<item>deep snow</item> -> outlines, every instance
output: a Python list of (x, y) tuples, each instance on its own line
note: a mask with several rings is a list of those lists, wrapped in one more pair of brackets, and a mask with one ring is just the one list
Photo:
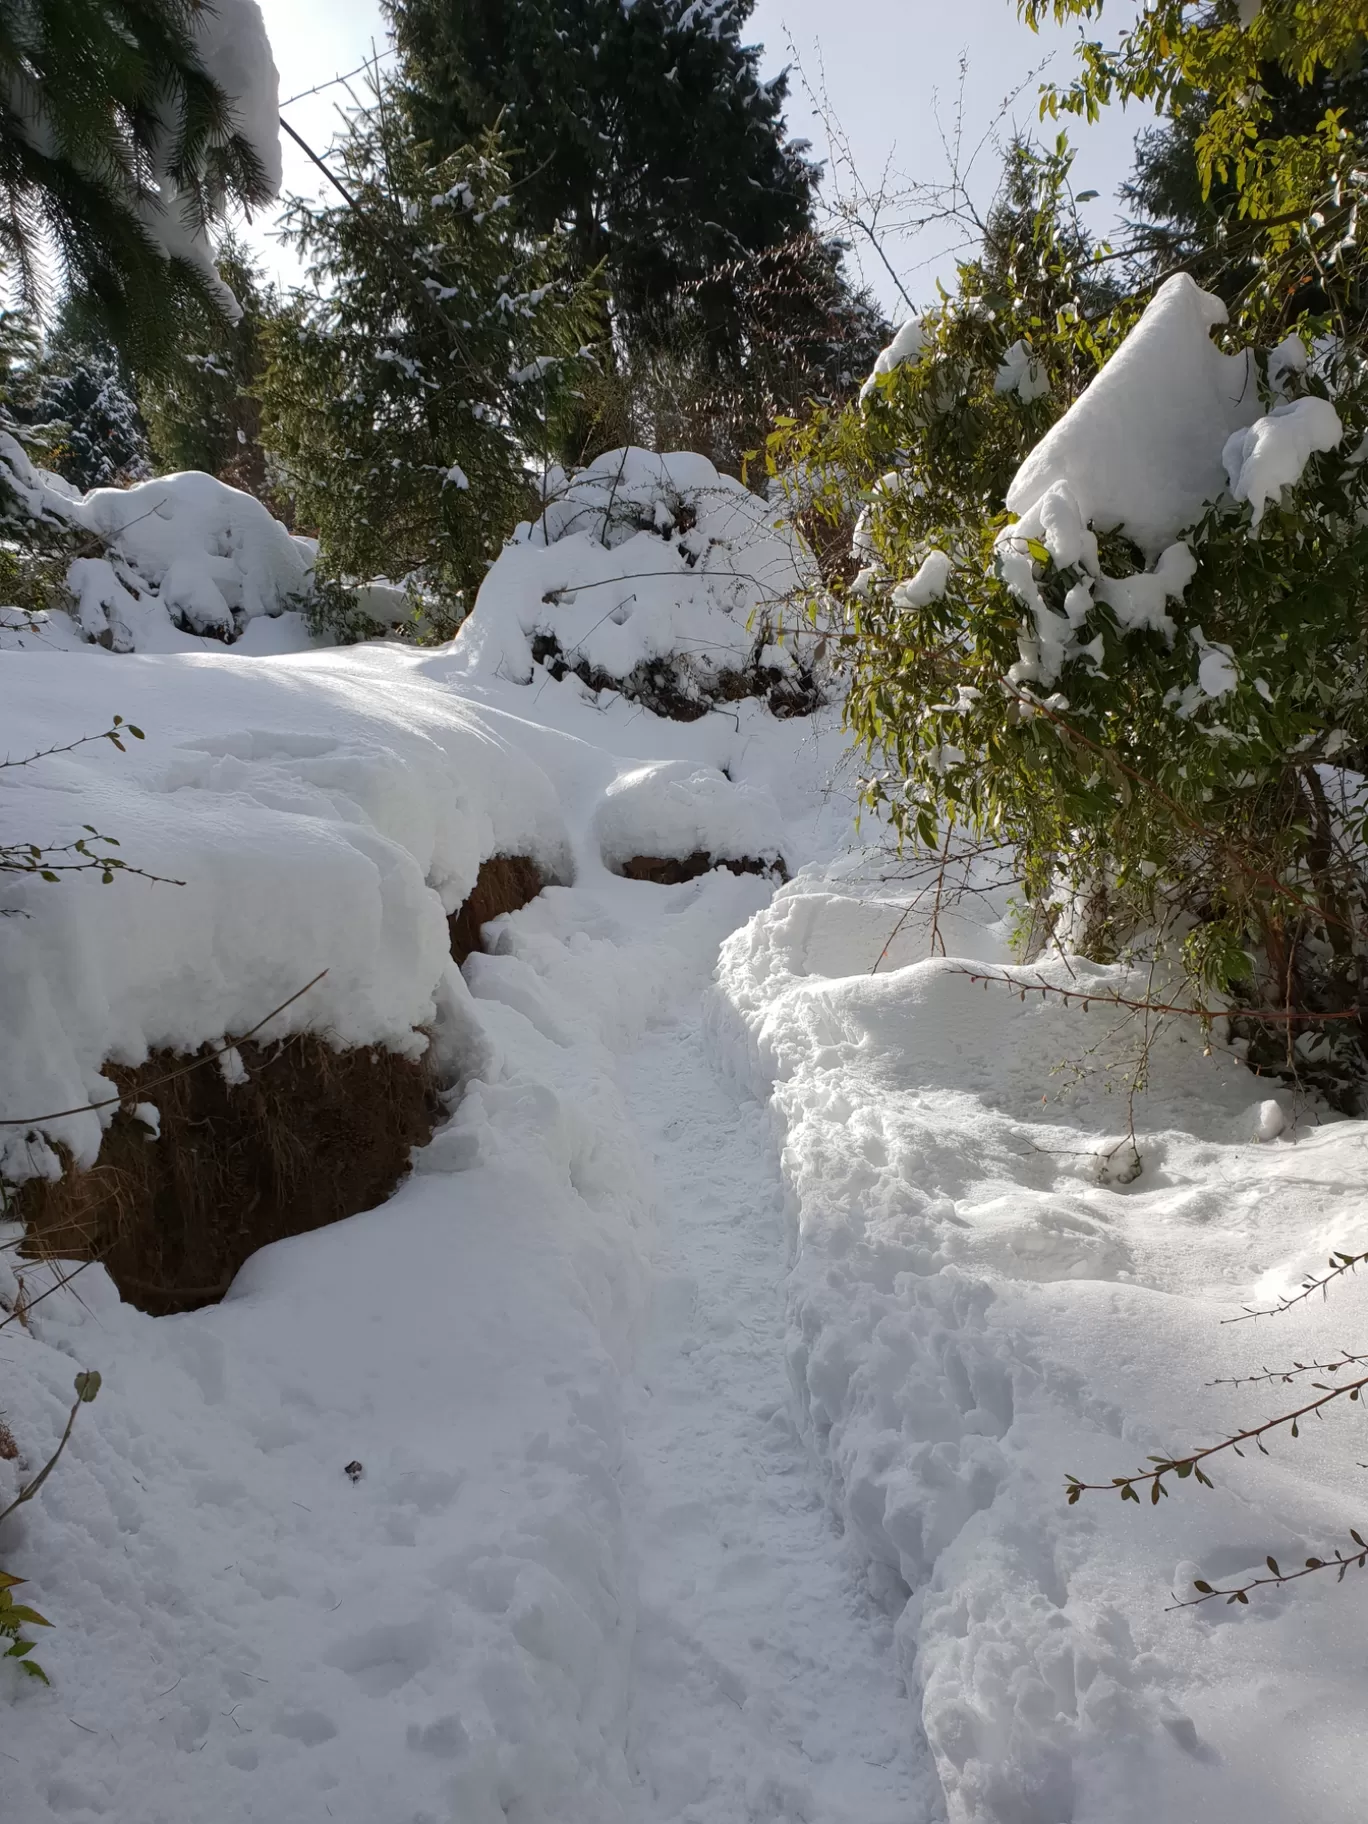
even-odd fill
[[(0, 919), (9, 994), (0, 1095), (11, 1118), (97, 1088), (100, 1059), (233, 1032), (330, 957), (325, 1023), (355, 1042), (437, 1043), (464, 1081), (461, 1101), (385, 1207), (259, 1253), (217, 1308), (155, 1320), (122, 1305), (98, 1266), (0, 1332), (0, 1407), (25, 1456), (0, 1463), (0, 1506), (60, 1435), (77, 1367), (105, 1375), (56, 1473), (0, 1535), (0, 1559), (57, 1625), (40, 1642), (50, 1691), (0, 1664), (5, 1824), (500, 1824), (1139, 1824), (1302, 1824), (1357, 1816), (1363, 1588), (1317, 1578), (1249, 1605), (1168, 1612), (1169, 1592), (1323, 1549), (1360, 1521), (1361, 1445), (1351, 1411), (1143, 1512), (1100, 1495), (1066, 1506), (1065, 1472), (1101, 1479), (1274, 1408), (1285, 1389), (1206, 1389), (1207, 1380), (1354, 1341), (1363, 1289), (1261, 1324), (1220, 1322), (1289, 1289), (1332, 1248), (1361, 1245), (1366, 1124), (1318, 1119), (1180, 1026), (1159, 1035), (1131, 1156), (1123, 1091), (1127, 1033), (1112, 1017), (969, 982), (1007, 957), (998, 888), (940, 906), (938, 947), (898, 861), (857, 848), (843, 745), (832, 715), (777, 722), (754, 700), (682, 724), (506, 655), (544, 616), (548, 563), (601, 571), (621, 598), (654, 531), (599, 544), (575, 529), (512, 547), (496, 568), (498, 640), (268, 654), (243, 637), (231, 651), (3, 653), (0, 692), (14, 751), (128, 714), (148, 736), (123, 756), (103, 744), (0, 774), (4, 836), (61, 839), (94, 812), (132, 861), (188, 883), (20, 882), (27, 918)], [(442, 918), (498, 849), (540, 854), (564, 882), (500, 924), (459, 974), (442, 953)], [(680, 846), (769, 842), (797, 875), (790, 885), (722, 872), (670, 889), (616, 877), (621, 843), (655, 831)], [(0, 1300), (43, 1291), (44, 1271), (2, 1254)], [(1077, 960), (1045, 959), (1046, 980), (1121, 982)], [(89, 1153), (95, 1118), (60, 1134)]]

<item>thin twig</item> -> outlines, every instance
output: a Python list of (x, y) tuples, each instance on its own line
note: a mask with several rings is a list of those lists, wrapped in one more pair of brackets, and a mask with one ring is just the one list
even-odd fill
[[(232, 1039), (216, 1049), (141, 1086), (145, 1090), (155, 1089), (213, 1061), (250, 1039), (274, 1018), (298, 1000), (327, 975), (328, 969), (323, 969), (309, 982), (270, 1012), (246, 1033)], [(0, 1127), (35, 1127), (66, 1117), (122, 1104), (126, 1098), (122, 1095), (117, 1095), (103, 1100), (35, 1117), (0, 1119)]]

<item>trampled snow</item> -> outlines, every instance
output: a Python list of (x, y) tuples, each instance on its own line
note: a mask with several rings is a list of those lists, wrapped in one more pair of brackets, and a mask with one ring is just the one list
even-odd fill
[[(1326, 1122), (1180, 1021), (1160, 1033), (1128, 1136), (1123, 1016), (969, 981), (1008, 966), (1005, 892), (989, 877), (941, 903), (934, 938), (906, 860), (859, 848), (837, 712), (780, 721), (752, 697), (676, 722), (530, 659), (538, 629), (602, 660), (586, 599), (621, 609), (659, 567), (660, 645), (694, 630), (720, 653), (764, 599), (749, 579), (793, 560), (762, 506), (720, 487), (718, 509), (749, 525), (687, 555), (714, 483), (672, 456), (668, 475), (618, 460), (639, 524), (615, 525), (614, 471), (593, 477), (499, 559), (471, 623), (449, 647), (296, 651), (298, 618), (255, 614), (237, 642), (177, 651), (9, 650), (0, 659), (10, 757), (131, 719), (147, 734), (0, 771), (4, 840), (61, 841), (93, 821), (132, 864), (186, 883), (26, 880), (6, 888), (32, 916), (1, 919), (5, 1118), (70, 1106), (98, 1089), (101, 1060), (238, 1034), (325, 965), (329, 975), (282, 1019), (353, 1043), (436, 1044), (462, 1088), (451, 1115), (384, 1207), (255, 1255), (219, 1306), (159, 1320), (121, 1304), (99, 1265), (0, 1330), (0, 1408), (24, 1455), (0, 1464), (0, 1506), (56, 1445), (80, 1367), (105, 1376), (52, 1477), (0, 1534), (0, 1560), (55, 1624), (38, 1645), (51, 1690), (0, 1666), (6, 1824), (440, 1824), (1139, 1824), (1292, 1824), (1357, 1816), (1364, 1588), (1314, 1577), (1250, 1603), (1169, 1612), (1170, 1593), (1323, 1551), (1359, 1522), (1361, 1440), (1348, 1413), (1144, 1511), (1101, 1494), (1067, 1506), (1065, 1472), (1100, 1481), (1275, 1409), (1284, 1390), (1205, 1385), (1354, 1338), (1362, 1289), (1261, 1324), (1221, 1322), (1290, 1289), (1333, 1248), (1361, 1246), (1364, 1123)], [(558, 881), (455, 971), (443, 922), (493, 852), (533, 853)], [(655, 854), (771, 843), (798, 874), (790, 885), (720, 871), (674, 888), (617, 878), (604, 859), (648, 839)], [(1124, 987), (1121, 972), (1054, 957), (1031, 970), (1054, 986)], [(41, 1296), (50, 1270), (2, 1254), (0, 1299)], [(98, 1121), (45, 1125), (89, 1158)]]

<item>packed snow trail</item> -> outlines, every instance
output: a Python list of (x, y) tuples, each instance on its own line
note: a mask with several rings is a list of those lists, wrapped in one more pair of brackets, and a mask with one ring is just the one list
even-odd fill
[(656, 1279), (634, 1410), (629, 1413), (628, 1529), (638, 1558), (639, 1604), (629, 1699), (628, 1764), (639, 1784), (639, 1824), (732, 1824), (748, 1818), (817, 1824), (920, 1824), (943, 1813), (895, 1657), (891, 1619), (873, 1606), (824, 1500), (818, 1474), (791, 1418), (781, 1288), (787, 1265), (782, 1186), (764, 1111), (716, 1074), (694, 1013), (649, 1037), (621, 1068), (624, 1094), (643, 1152), (654, 1152), (658, 1185)]

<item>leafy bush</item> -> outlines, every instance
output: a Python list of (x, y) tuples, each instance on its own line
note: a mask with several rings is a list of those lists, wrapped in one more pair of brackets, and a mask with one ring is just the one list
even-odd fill
[(937, 848), (947, 825), (1016, 847), (1027, 896), (1050, 922), (1072, 917), (1071, 941), (1103, 960), (1143, 927), (1176, 944), (1198, 997), (1237, 993), (1276, 1037), (1263, 1054), (1298, 1069), (1317, 1061), (1324, 1087), (1351, 1103), (1366, 1069), (1357, 1010), (1368, 869), (1367, 806), (1343, 768), (1368, 766), (1365, 630), (1359, 581), (1368, 552), (1368, 468), (1353, 458), (1368, 427), (1368, 389), (1357, 349), (1341, 341), (1307, 369), (1300, 342), (1256, 359), (1264, 408), (1332, 396), (1344, 437), (1266, 503), (1217, 498), (1154, 565), (1122, 534), (1017, 532), (1003, 502), (1020, 461), (1089, 381), (1135, 319), (1136, 302), (1107, 294), (1104, 250), (1086, 247), (1070, 204), (1067, 149), (1045, 156), (1016, 149), (988, 248), (906, 339), (910, 356), (876, 379), (859, 406), (779, 429), (768, 457), (807, 511), (834, 524), (858, 507), (859, 576), (832, 584), (844, 610), (850, 722), (872, 761), (863, 796), (907, 842)]

